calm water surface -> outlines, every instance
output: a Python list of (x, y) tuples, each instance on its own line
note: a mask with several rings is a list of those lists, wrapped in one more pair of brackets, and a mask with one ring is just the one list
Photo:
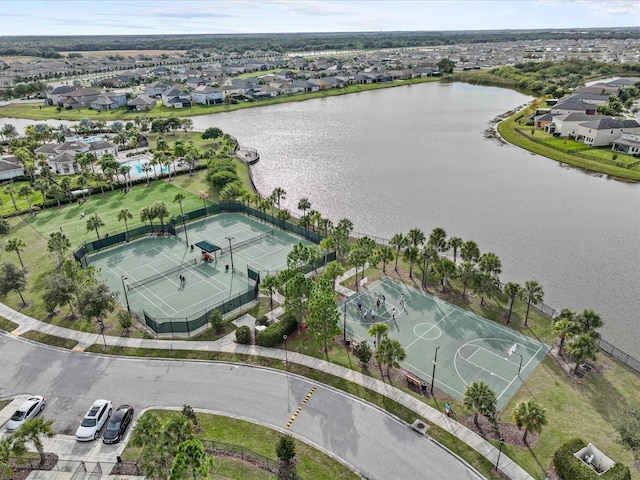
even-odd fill
[(545, 302), (557, 308), (593, 309), (605, 319), (604, 337), (640, 359), (640, 185), (627, 184), (562, 166), (558, 163), (482, 136), (493, 117), (527, 102), (530, 98), (509, 90), (460, 84), (425, 84), (193, 118), (197, 130), (215, 126), (237, 137), (241, 144), (259, 149), (261, 160), (253, 169), (257, 187), (263, 195), (279, 186), (288, 192), (283, 205), (295, 212), (299, 198), (308, 197), (313, 207), (335, 222), (344, 216), (352, 220), (357, 231), (388, 238), (418, 227), (428, 234), (434, 227), (443, 227), (449, 234), (476, 241), (482, 252), (493, 251), (503, 260), (502, 281), (537, 280), (545, 290)]
[[(419, 227), (427, 234), (435, 227), (443, 227), (449, 235), (476, 241), (482, 252), (493, 251), (503, 260), (501, 280), (522, 282), (535, 278), (544, 288), (545, 302), (557, 308), (594, 309), (606, 320), (603, 337), (640, 359), (640, 185), (622, 183), (574, 169), (482, 136), (493, 118), (531, 99), (511, 90), (458, 84), (424, 84), (192, 118), (197, 131), (214, 125), (238, 138), (242, 145), (259, 149), (261, 160), (253, 169), (258, 190), (266, 196), (277, 186), (288, 192), (283, 204), (295, 212), (299, 198), (308, 197), (314, 209), (336, 222), (345, 216), (353, 222), (357, 231), (385, 238)], [(20, 120), (0, 119), (0, 124), (9, 123), (24, 128)]]

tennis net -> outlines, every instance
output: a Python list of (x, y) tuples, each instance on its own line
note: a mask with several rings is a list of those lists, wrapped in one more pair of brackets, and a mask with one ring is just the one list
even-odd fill
[[(239, 249), (250, 246), (254, 244), (259, 243), (266, 238), (274, 235), (274, 229), (265, 232), (255, 237), (236, 243), (231, 246), (233, 250)], [(229, 253), (229, 247), (225, 247), (221, 249), (221, 255), (226, 254), (224, 253)]]
[(184, 268), (197, 264), (197, 258), (192, 259), (192, 260), (182, 263), (164, 271), (157, 273), (143, 279), (136, 281), (127, 284), (127, 290), (129, 291), (136, 288), (162, 278), (165, 278), (169, 275), (177, 272)]

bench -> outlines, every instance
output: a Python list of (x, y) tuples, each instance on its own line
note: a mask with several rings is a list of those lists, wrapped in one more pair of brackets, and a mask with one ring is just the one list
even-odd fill
[(426, 386), (426, 383), (422, 380), (411, 373), (407, 373), (406, 376), (407, 383), (409, 387), (413, 387), (419, 390), (420, 391), (422, 391), (422, 385), (424, 382)]

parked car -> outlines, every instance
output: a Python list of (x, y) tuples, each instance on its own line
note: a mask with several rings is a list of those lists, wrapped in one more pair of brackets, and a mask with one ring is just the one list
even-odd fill
[(6, 432), (14, 432), (27, 420), (33, 418), (45, 408), (46, 400), (43, 396), (32, 396), (27, 400), (16, 410), (11, 418), (6, 425)]
[(91, 441), (96, 439), (99, 437), (100, 431), (107, 421), (112, 411), (112, 403), (110, 400), (100, 399), (95, 401), (83, 419), (75, 434), (77, 441)]
[(118, 443), (124, 436), (126, 430), (133, 418), (134, 410), (132, 406), (128, 405), (120, 405), (112, 415), (103, 435), (103, 442), (106, 444)]

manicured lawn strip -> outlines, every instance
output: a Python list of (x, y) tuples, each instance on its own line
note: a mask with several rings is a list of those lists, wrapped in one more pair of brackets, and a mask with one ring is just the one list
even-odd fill
[(106, 121), (131, 121), (137, 117), (144, 118), (164, 118), (193, 116), (232, 111), (246, 108), (259, 107), (291, 102), (359, 92), (429, 82), (439, 81), (439, 77), (432, 77), (428, 78), (420, 78), (384, 83), (364, 84), (347, 86), (342, 88), (332, 88), (316, 92), (282, 95), (266, 100), (242, 102), (235, 104), (225, 104), (213, 106), (205, 106), (196, 104), (190, 107), (178, 109), (170, 108), (158, 104), (154, 109), (145, 112), (131, 111), (122, 108), (108, 111), (100, 111), (89, 109), (57, 111), (57, 107), (46, 107), (39, 104), (12, 104), (0, 107), (0, 116), (44, 120), (50, 119), (79, 121), (84, 118)]
[[(607, 164), (590, 159), (568, 154), (548, 147), (544, 145), (528, 140), (527, 136), (522, 135), (515, 130), (520, 127), (529, 137), (531, 128), (517, 123), (517, 119), (528, 119), (532, 112), (528, 107), (512, 116), (498, 125), (498, 131), (503, 138), (510, 143), (527, 150), (557, 161), (578, 167), (606, 174), (623, 180), (640, 181), (640, 169), (636, 167), (629, 169)], [(534, 136), (542, 138), (544, 134), (537, 128)], [(582, 153), (593, 154), (591, 149)]]
[(71, 350), (76, 346), (78, 342), (74, 340), (60, 337), (37, 331), (28, 331), (21, 335), (21, 337), (25, 338), (41, 343), (48, 345), (67, 349)]
[[(207, 441), (227, 443), (243, 447), (265, 457), (269, 458), (272, 463), (277, 464), (277, 458), (274, 448), (278, 439), (282, 434), (274, 430), (245, 421), (211, 414), (197, 413), (198, 425), (201, 430), (196, 436), (207, 446)], [(298, 440), (295, 440), (298, 459), (297, 473), (306, 480), (343, 480), (360, 478), (356, 474), (335, 460), (316, 449)], [(254, 469), (234, 461), (237, 470), (245, 476), (231, 476), (238, 479), (251, 478), (275, 478), (256, 468), (255, 472), (263, 472), (263, 476), (247, 476), (247, 469), (253, 474)], [(123, 459), (130, 460), (136, 460), (140, 454), (140, 449), (127, 446), (122, 455)], [(174, 411), (159, 410), (152, 412), (164, 421), (181, 413)], [(232, 460), (222, 456), (216, 456), (214, 470), (217, 471), (219, 460)]]
[(11, 332), (18, 328), (19, 325), (13, 322), (2, 317), (0, 317), (0, 330), (3, 330), (7, 332)]

